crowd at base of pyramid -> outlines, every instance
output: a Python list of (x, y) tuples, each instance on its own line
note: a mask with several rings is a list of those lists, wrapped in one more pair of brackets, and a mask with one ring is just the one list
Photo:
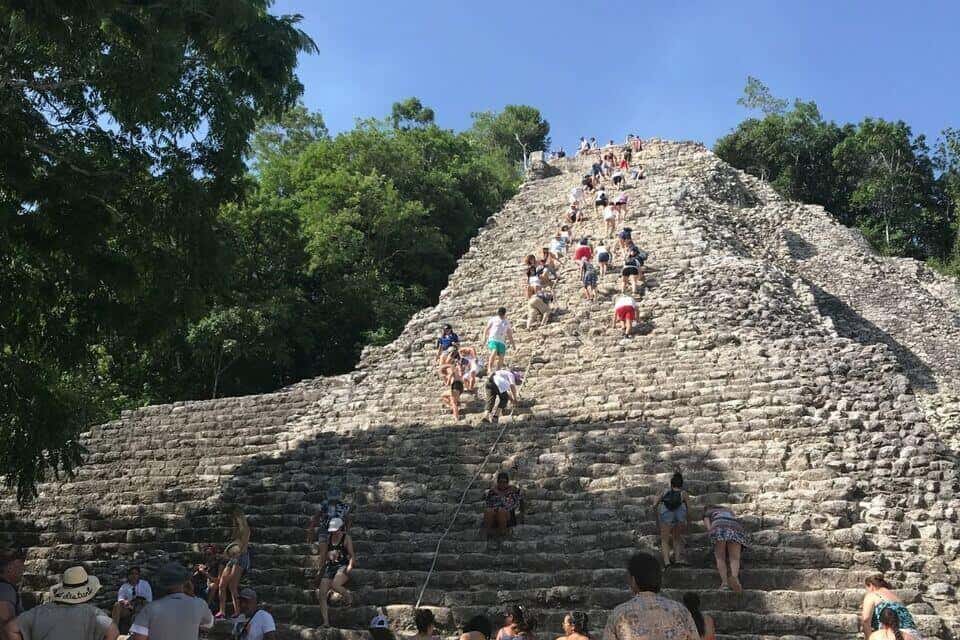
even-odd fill
[[(244, 640), (276, 638), (276, 621), (249, 584), (251, 528), (241, 510), (232, 511), (233, 531), (224, 549), (208, 544), (198, 564), (168, 563), (144, 578), (139, 567), (129, 566), (109, 614), (91, 603), (101, 589), (101, 581), (82, 566), (69, 567), (41, 605), (25, 610), (18, 587), (24, 573), (24, 554), (17, 552), (0, 553), (0, 640), (93, 640), (123, 638), (138, 640), (191, 640), (220, 619), (230, 620), (233, 637)], [(645, 180), (644, 168), (632, 160), (642, 149), (642, 141), (631, 134), (623, 145), (599, 149), (594, 141), (581, 139), (578, 156), (596, 156), (589, 173), (569, 192), (569, 208), (561, 214), (558, 231), (548, 245), (522, 258), (521, 292), (527, 302), (526, 330), (531, 331), (549, 323), (558, 284), (573, 276), (585, 304), (599, 303), (598, 282), (617, 273), (614, 264), (619, 262), (620, 293), (612, 297), (611, 324), (629, 338), (637, 328), (638, 304), (634, 297), (645, 290), (648, 255), (633, 243), (631, 229), (623, 226), (629, 207), (628, 182)], [(684, 536), (693, 511), (679, 471), (655, 501), (661, 541), (661, 558), (645, 552), (634, 553), (625, 568), (624, 602), (611, 611), (601, 635), (604, 640), (709, 640), (721, 633), (712, 617), (701, 612), (699, 595), (687, 592), (680, 603), (659, 594), (665, 570), (684, 565)], [(464, 411), (461, 395), (476, 394), (482, 380), (485, 401), (484, 421), (495, 422), (517, 402), (525, 371), (519, 366), (507, 366), (507, 353), (514, 346), (514, 331), (503, 306), (485, 324), (479, 346), (462, 345), (453, 325), (444, 325), (436, 344), (436, 368), (442, 387), (441, 400), (459, 420)], [(329, 626), (330, 604), (351, 607), (350, 575), (359, 562), (349, 530), (355, 513), (337, 488), (331, 488), (304, 533), (321, 560), (315, 591), (324, 626)], [(920, 635), (908, 608), (880, 573), (866, 580), (859, 630), (866, 640), (918, 640)], [(712, 545), (719, 577), (719, 589), (740, 592), (741, 549), (750, 543), (743, 525), (729, 507), (713, 504), (703, 509), (702, 519)], [(482, 497), (482, 529), (493, 545), (523, 519), (524, 495), (502, 471)], [(538, 636), (536, 615), (519, 603), (503, 610), (499, 628), (486, 616), (474, 616), (463, 625), (460, 640), (533, 640)], [(594, 639), (586, 611), (569, 611), (563, 619), (564, 640)], [(434, 613), (427, 608), (414, 611), (417, 640), (436, 638)], [(370, 622), (369, 631), (374, 640), (394, 638), (390, 620), (381, 612)]]

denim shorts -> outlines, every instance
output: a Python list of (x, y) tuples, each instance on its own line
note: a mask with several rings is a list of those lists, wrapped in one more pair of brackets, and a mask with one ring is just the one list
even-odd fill
[(659, 520), (662, 524), (675, 525), (685, 524), (687, 521), (687, 508), (685, 504), (681, 504), (676, 510), (670, 510), (662, 503), (660, 503), (658, 509)]

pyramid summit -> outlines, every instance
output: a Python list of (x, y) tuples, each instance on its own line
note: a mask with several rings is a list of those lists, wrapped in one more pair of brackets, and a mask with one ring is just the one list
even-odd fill
[[(550, 177), (529, 180), (473, 240), (435, 306), (417, 313), (394, 343), (365, 350), (355, 372), (308, 380), (271, 394), (147, 407), (85, 433), (86, 461), (73, 480), (43, 484), (35, 502), (21, 509), (11, 495), (3, 501), (0, 536), (28, 548), (27, 589), (40, 593), (69, 565), (81, 560), (104, 584), (105, 602), (111, 600), (128, 564), (158, 567), (170, 558), (196, 562), (204, 545), (229, 541), (229, 507), (240, 506), (252, 529), (252, 568), (245, 578), (290, 633), (321, 625), (313, 587), (322, 564), (304, 533), (327, 488), (337, 486), (354, 509), (351, 532), (357, 556), (350, 583), (355, 605), (330, 610), (334, 627), (364, 628), (380, 607), (406, 627), (421, 591), (447, 636), (471, 616), (521, 602), (536, 613), (543, 633), (560, 633), (562, 617), (571, 609), (586, 611), (596, 632), (612, 608), (626, 600), (625, 562), (636, 549), (660, 549), (654, 503), (676, 469), (682, 470), (692, 502), (686, 564), (667, 569), (663, 593), (673, 598), (695, 590), (723, 638), (855, 638), (865, 578), (880, 571), (893, 583), (925, 636), (956, 639), (960, 629), (955, 589), (960, 578), (960, 504), (957, 461), (960, 419), (960, 288), (913, 260), (879, 257), (857, 232), (838, 224), (823, 208), (783, 200), (769, 185), (728, 166), (700, 144), (651, 140), (643, 150), (646, 179), (629, 182), (627, 221), (652, 270), (638, 305), (639, 328), (629, 339), (611, 325), (617, 274), (601, 279), (596, 303), (585, 302), (573, 260), (564, 260), (550, 323), (527, 330), (521, 260), (548, 245), (589, 162), (581, 157), (551, 161)], [(434, 347), (441, 323), (452, 323), (464, 343), (479, 347), (483, 324), (502, 304), (515, 325), (516, 346), (506, 360), (526, 371), (521, 403), (499, 426), (481, 422), (482, 402), (467, 394), (463, 421), (442, 410)], [(720, 590), (710, 542), (699, 517), (712, 504), (731, 505), (748, 530), (739, 592)], [(506, 471), (525, 494), (526, 514), (507, 539), (492, 547), (479, 533), (481, 497), (498, 471)], [(589, 217), (574, 235), (600, 236), (604, 223), (588, 204)], [(452, 523), (428, 578), (438, 542)], [(479, 471), (460, 511), (461, 494)]]

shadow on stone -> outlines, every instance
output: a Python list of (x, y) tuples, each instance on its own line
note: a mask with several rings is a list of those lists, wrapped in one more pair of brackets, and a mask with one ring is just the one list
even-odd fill
[(831, 318), (838, 333), (843, 336), (865, 345), (876, 344), (885, 344), (897, 359), (914, 388), (932, 392), (938, 390), (934, 372), (907, 347), (866, 319), (841, 300), (813, 283), (809, 283), (814, 295), (819, 311), (824, 315)]
[(817, 248), (811, 243), (806, 240), (800, 235), (790, 230), (784, 230), (782, 234), (791, 258), (797, 261), (803, 261), (812, 258), (818, 254)]

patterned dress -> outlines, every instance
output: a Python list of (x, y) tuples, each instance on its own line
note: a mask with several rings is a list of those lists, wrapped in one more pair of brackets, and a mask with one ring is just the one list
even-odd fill
[(748, 545), (748, 540), (742, 524), (734, 515), (730, 510), (721, 508), (710, 510), (706, 515), (710, 522), (709, 537), (712, 542), (736, 542), (744, 546)]

